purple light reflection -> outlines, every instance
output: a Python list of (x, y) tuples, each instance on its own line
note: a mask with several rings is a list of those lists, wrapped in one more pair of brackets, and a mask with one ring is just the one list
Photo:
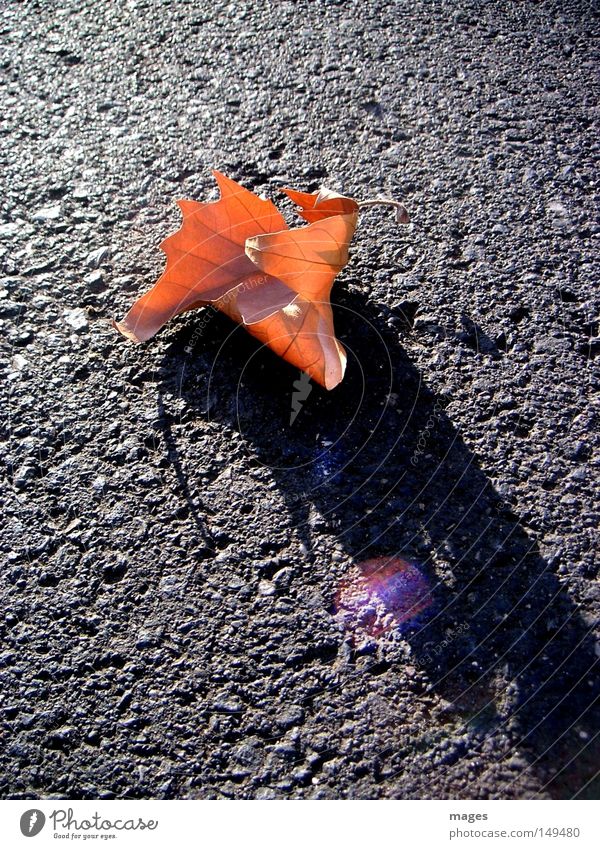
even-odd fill
[(373, 637), (377, 637), (415, 619), (434, 604), (428, 580), (417, 566), (401, 558), (393, 557), (376, 557), (354, 565), (340, 583), (335, 601), (335, 610), (349, 630), (361, 631)]

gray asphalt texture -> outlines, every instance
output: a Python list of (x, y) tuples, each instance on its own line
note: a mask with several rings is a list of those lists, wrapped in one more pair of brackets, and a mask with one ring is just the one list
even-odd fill
[[(595, 182), (598, 150), (597, 11), (589, 2), (287, 2), (268, 4), (209, 2), (7, 2), (2, 6), (2, 195), (0, 309), (3, 352), (2, 498), (0, 795), (4, 798), (598, 798), (599, 748), (597, 508), (597, 314), (593, 286), (598, 267)], [(277, 189), (326, 187), (363, 199), (385, 194), (406, 202), (412, 221), (402, 228), (384, 208), (362, 213), (348, 264), (333, 287), (338, 335), (350, 352), (346, 379), (332, 394), (315, 386), (289, 425), (296, 372), (220, 315), (204, 325), (198, 312), (178, 318), (146, 346), (132, 346), (109, 326), (158, 278), (165, 260), (157, 245), (180, 224), (176, 198), (215, 199), (212, 166), (276, 201), (295, 220)], [(432, 588), (434, 605), (377, 635), (368, 630), (376, 611), (339, 612), (335, 598), (361, 559), (398, 554), (416, 566)]]

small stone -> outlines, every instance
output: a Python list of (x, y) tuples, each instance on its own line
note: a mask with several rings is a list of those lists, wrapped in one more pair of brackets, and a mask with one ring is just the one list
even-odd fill
[(528, 764), (525, 758), (515, 753), (509, 760), (505, 762), (509, 769), (513, 770), (520, 771), (527, 768)]
[(275, 790), (269, 787), (259, 787), (256, 791), (254, 798), (258, 800), (275, 800), (279, 798)]
[(7, 223), (0, 225), (0, 237), (7, 237), (15, 235), (20, 229), (20, 225), (15, 222), (7, 222)]
[(287, 589), (293, 579), (295, 573), (293, 569), (289, 567), (285, 567), (276, 572), (273, 576), (273, 582), (278, 589)]
[(160, 641), (158, 636), (154, 633), (145, 631), (139, 633), (135, 646), (139, 649), (154, 647), (158, 645)]
[(160, 485), (161, 481), (160, 477), (151, 471), (147, 471), (147, 472), (139, 476), (137, 479), (138, 484), (145, 487), (151, 487)]
[(258, 591), (259, 595), (266, 596), (271, 596), (275, 594), (276, 588), (274, 584), (270, 581), (264, 580), (260, 580), (258, 587)]
[(278, 558), (271, 558), (271, 559), (255, 561), (253, 565), (258, 571), (268, 575), (269, 571), (274, 572), (279, 564)]
[(47, 744), (51, 747), (56, 747), (60, 748), (65, 743), (71, 742), (77, 738), (78, 734), (77, 728), (73, 726), (65, 726), (65, 727), (58, 729), (47, 738)]
[(59, 218), (61, 213), (61, 204), (55, 204), (51, 206), (41, 208), (34, 213), (32, 217), (37, 221), (44, 221), (55, 220)]
[(81, 308), (76, 308), (65, 311), (64, 315), (66, 323), (70, 325), (74, 330), (79, 331), (86, 329), (88, 325), (88, 319), (86, 311)]
[(219, 713), (236, 714), (243, 712), (243, 706), (242, 702), (234, 697), (223, 697), (217, 699), (213, 704), (213, 710)]
[(22, 371), (27, 364), (27, 360), (20, 354), (15, 354), (12, 359), (12, 364), (13, 368), (17, 371)]
[(96, 270), (86, 275), (83, 279), (83, 281), (89, 290), (94, 293), (98, 293), (102, 291), (106, 288), (104, 282), (104, 277), (102, 271)]
[(174, 575), (166, 575), (161, 580), (159, 584), (159, 592), (164, 595), (169, 596), (176, 596), (181, 594), (185, 591), (185, 587), (178, 576)]
[(302, 709), (299, 705), (291, 705), (283, 710), (276, 719), (276, 722), (279, 727), (283, 729), (288, 729), (303, 722), (304, 718), (304, 713)]
[(99, 494), (103, 493), (106, 487), (106, 478), (102, 476), (98, 476), (92, 483), (92, 487), (95, 492)]
[(26, 346), (33, 341), (34, 336), (32, 330), (28, 329), (23, 329), (17, 336), (14, 341), (14, 344), (20, 346)]
[(8, 298), (0, 299), (0, 318), (13, 318), (18, 316), (25, 311), (25, 304), (13, 301)]
[(89, 253), (86, 258), (86, 264), (88, 267), (97, 268), (102, 264), (102, 262), (108, 258), (110, 254), (110, 246), (102, 246), (97, 249)]

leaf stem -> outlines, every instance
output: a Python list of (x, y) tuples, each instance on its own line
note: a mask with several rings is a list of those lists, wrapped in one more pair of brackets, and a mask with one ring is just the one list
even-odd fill
[(403, 204), (397, 201), (390, 199), (386, 199), (382, 198), (380, 199), (373, 199), (362, 201), (358, 201), (358, 207), (360, 208), (378, 205), (386, 205), (393, 206), (397, 208), (404, 208)]
[(390, 206), (396, 208), (396, 217), (399, 223), (408, 223), (409, 219), (408, 212), (403, 204), (398, 201), (391, 199), (382, 198), (380, 199), (376, 199), (361, 201), (357, 201), (359, 210), (365, 208), (379, 205)]

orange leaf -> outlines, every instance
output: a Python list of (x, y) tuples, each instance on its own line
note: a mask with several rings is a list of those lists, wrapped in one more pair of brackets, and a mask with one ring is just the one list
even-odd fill
[(316, 303), (299, 296), (295, 300), (265, 320), (248, 326), (249, 332), (265, 344), (286, 361), (305, 372), (314, 380), (327, 389), (333, 389), (342, 381), (346, 366), (346, 352), (335, 336), (332, 311), (329, 301)]
[(220, 200), (213, 203), (200, 203), (184, 200), (178, 202), (184, 218), (183, 225), (178, 231), (164, 240), (160, 247), (167, 256), (165, 271), (154, 287), (139, 299), (116, 327), (131, 340), (139, 342), (148, 340), (171, 318), (189, 309), (215, 301), (255, 274), (257, 269), (245, 253), (245, 242), (248, 237), (287, 228), (284, 219), (272, 203), (259, 198), (219, 172), (213, 171), (221, 192)]
[(151, 338), (170, 318), (192, 308), (210, 303), (236, 321), (285, 360), (303, 370), (324, 387), (331, 389), (342, 380), (346, 361), (344, 349), (335, 337), (329, 297), (334, 278), (348, 261), (348, 246), (357, 223), (358, 207), (355, 201), (325, 190), (314, 195), (286, 190), (289, 197), (301, 206), (300, 214), (311, 223), (307, 226), (290, 230), (272, 203), (262, 199), (215, 171), (222, 197), (214, 203), (178, 202), (183, 214), (183, 226), (160, 245), (167, 257), (166, 270), (156, 284), (134, 304), (123, 320), (114, 325), (128, 338), (140, 342)]
[(350, 215), (338, 215), (322, 220), (318, 220), (305, 227), (257, 236), (248, 239), (246, 243), (246, 253), (256, 266), (266, 273), (276, 277), (296, 292), (311, 300), (323, 300), (328, 298), (335, 277), (348, 261), (348, 247), (357, 223), (357, 213)]
[(291, 189), (283, 189), (283, 191), (298, 207), (297, 211), (308, 223), (335, 215), (353, 214), (358, 213), (358, 204), (354, 199), (335, 193), (323, 188), (318, 192), (310, 194), (296, 191)]

